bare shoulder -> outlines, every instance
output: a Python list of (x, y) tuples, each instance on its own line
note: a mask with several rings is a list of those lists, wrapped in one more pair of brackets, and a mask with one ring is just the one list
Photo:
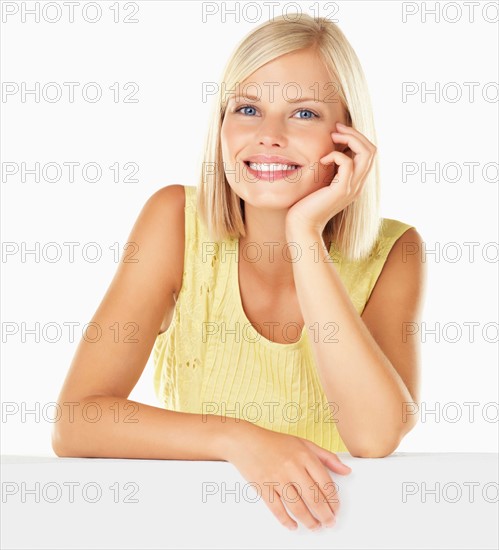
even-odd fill
[(373, 291), (370, 301), (383, 301), (389, 298), (397, 300), (401, 299), (403, 294), (406, 305), (412, 300), (411, 308), (418, 309), (421, 303), (426, 274), (424, 258), (423, 240), (416, 228), (410, 227), (396, 241), (389, 252)]
[(177, 296), (181, 286), (182, 280), (185, 237), (185, 219), (184, 210), (186, 198), (185, 186), (178, 184), (163, 187), (153, 193), (146, 203), (144, 210), (145, 215), (150, 217), (158, 234), (158, 262), (167, 262), (171, 269), (171, 276), (169, 280), (173, 282), (173, 288), (169, 289)]
[(424, 245), (422, 237), (415, 227), (410, 227), (399, 237), (393, 245), (387, 257), (382, 273), (395, 272), (399, 275), (409, 276), (413, 280), (419, 279), (424, 273)]
[(418, 334), (424, 302), (426, 279), (426, 265), (423, 254), (423, 239), (415, 228), (411, 227), (404, 232), (393, 245), (388, 255), (361, 317), (374, 338), (395, 369), (399, 373), (414, 401), (419, 400), (420, 356)]
[(180, 204), (184, 205), (185, 201), (185, 187), (179, 184), (175, 184), (162, 187), (152, 194), (149, 200), (158, 202), (159, 203), (171, 203), (172, 201), (176, 201)]
[[(77, 400), (89, 395), (107, 395), (128, 397), (144, 369), (161, 326), (170, 318), (175, 305), (174, 292), (180, 283), (183, 271), (184, 213), (184, 189), (180, 184), (159, 189), (146, 200), (137, 217), (130, 232), (126, 247), (116, 271), (91, 320), (92, 326), (100, 327), (99, 338), (93, 341), (82, 338), (77, 348), (59, 398), (63, 400)], [(115, 326), (120, 328), (120, 338), (116, 338)]]

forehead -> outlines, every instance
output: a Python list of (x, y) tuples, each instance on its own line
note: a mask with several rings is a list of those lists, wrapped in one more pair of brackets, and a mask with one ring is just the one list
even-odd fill
[(332, 80), (326, 66), (317, 53), (310, 50), (299, 50), (281, 56), (267, 63), (255, 71), (239, 84), (230, 95), (231, 100), (238, 96), (256, 97), (262, 101), (274, 101), (278, 98), (287, 98), (291, 101), (300, 98), (312, 98), (320, 101), (325, 99), (337, 97), (338, 84), (336, 80)]

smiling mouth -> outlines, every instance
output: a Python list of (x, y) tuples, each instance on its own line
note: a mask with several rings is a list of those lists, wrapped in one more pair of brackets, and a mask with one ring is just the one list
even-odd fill
[(301, 171), (301, 165), (295, 165), (276, 163), (255, 163), (248, 161), (243, 161), (247, 168), (248, 174), (250, 177), (260, 182), (282, 182), (295, 183), (297, 179), (293, 176)]
[(244, 161), (244, 164), (254, 171), (263, 172), (279, 172), (296, 170), (302, 166), (299, 165), (288, 164), (276, 163), (255, 163), (248, 161)]

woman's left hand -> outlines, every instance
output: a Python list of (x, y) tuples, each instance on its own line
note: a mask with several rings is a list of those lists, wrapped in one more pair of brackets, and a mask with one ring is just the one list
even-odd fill
[(377, 149), (364, 135), (351, 127), (336, 123), (339, 131), (331, 134), (333, 142), (347, 145), (353, 155), (353, 158), (339, 151), (334, 151), (318, 160), (325, 165), (335, 162), (338, 166), (337, 173), (330, 184), (306, 196), (293, 205), (288, 211), (286, 217), (286, 223), (293, 227), (299, 225), (321, 233), (329, 220), (356, 199), (360, 194), (367, 176), (371, 168)]

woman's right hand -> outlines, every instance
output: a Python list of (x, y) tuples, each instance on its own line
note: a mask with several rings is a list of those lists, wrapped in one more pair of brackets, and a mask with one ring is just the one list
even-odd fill
[(318, 529), (322, 525), (333, 527), (339, 508), (339, 501), (336, 484), (332, 480), (326, 468), (342, 475), (351, 473), (351, 468), (341, 462), (335, 453), (328, 451), (308, 440), (295, 436), (269, 430), (243, 420), (239, 427), (238, 436), (234, 441), (228, 460), (233, 463), (247, 481), (256, 484), (266, 504), (278, 520), (285, 526), (294, 530), (298, 525), (289, 515), (283, 504), (282, 498), (294, 515), (309, 529)]

